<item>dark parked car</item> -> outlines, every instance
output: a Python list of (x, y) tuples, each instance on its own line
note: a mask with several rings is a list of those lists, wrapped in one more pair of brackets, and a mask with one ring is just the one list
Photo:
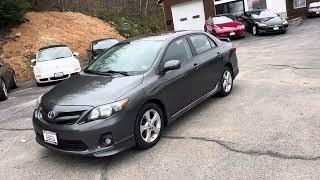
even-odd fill
[(238, 21), (238, 20), (234, 15), (230, 14), (225, 14), (221, 15), (218, 15), (214, 17), (210, 17), (206, 22), (205, 27), (205, 31), (206, 31), (212, 34), (217, 37), (242, 37), (246, 35), (246, 30), (244, 24)]
[(277, 33), (281, 32), (284, 33), (286, 32), (288, 27), (288, 23), (286, 20), (282, 20), (274, 11), (267, 9), (259, 9), (261, 10), (256, 10), (245, 12), (243, 17), (242, 18), (247, 30), (248, 31), (252, 32), (253, 35), (256, 35), (260, 33)]
[(320, 1), (318, 2), (316, 2), (310, 3), (307, 14), (309, 18), (310, 17), (319, 17), (320, 15)]
[(38, 104), (33, 116), (33, 123), (37, 142), (43, 146), (61, 152), (83, 155), (106, 156), (115, 154), (125, 149), (135, 146), (142, 149), (150, 148), (158, 142), (164, 127), (168, 125), (184, 113), (211, 96), (218, 93), (222, 96), (226, 96), (232, 91), (233, 81), (239, 72), (235, 47), (231, 43), (223, 42), (208, 33), (189, 31), (161, 34), (130, 39), (124, 41), (112, 47), (92, 63), (81, 73), (59, 84), (38, 99)]
[(1, 58), (1, 55), (0, 58), (0, 101), (3, 101), (8, 99), (8, 91), (11, 89), (17, 88), (16, 80), (16, 76), (14, 71), (12, 67)]
[(111, 38), (107, 38), (109, 39), (102, 39), (96, 40), (90, 43), (89, 47), (88, 51), (87, 49), (89, 61), (91, 61), (93, 60), (103, 53), (108, 49), (119, 42), (117, 39)]

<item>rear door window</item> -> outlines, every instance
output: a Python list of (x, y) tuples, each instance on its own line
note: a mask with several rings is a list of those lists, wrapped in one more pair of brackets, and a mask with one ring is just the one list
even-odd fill
[(197, 54), (201, 54), (205, 52), (206, 51), (207, 51), (212, 48), (208, 38), (206, 37), (208, 36), (198, 34), (196, 35), (192, 35), (191, 34), (190, 39), (194, 47)]

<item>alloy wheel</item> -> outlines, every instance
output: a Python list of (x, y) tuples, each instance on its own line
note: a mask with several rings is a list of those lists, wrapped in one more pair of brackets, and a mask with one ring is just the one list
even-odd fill
[(150, 143), (154, 142), (158, 137), (160, 135), (161, 125), (161, 117), (157, 111), (153, 109), (149, 109), (151, 110), (146, 111), (143, 116), (141, 120), (140, 127), (140, 133), (142, 138), (145, 142)]
[(253, 26), (252, 32), (254, 36), (255, 35), (257, 34), (257, 30), (256, 26)]
[(223, 75), (223, 85), (222, 83), (224, 91), (228, 93), (231, 89), (232, 87), (233, 80), (232, 79), (232, 75), (230, 71), (228, 70), (226, 70)]

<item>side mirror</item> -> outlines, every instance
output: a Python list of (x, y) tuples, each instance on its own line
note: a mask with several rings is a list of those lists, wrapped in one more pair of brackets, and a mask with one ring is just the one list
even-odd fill
[(164, 65), (163, 72), (164, 74), (169, 71), (179, 69), (181, 68), (181, 62), (178, 60), (169, 60), (171, 61), (167, 61)]
[(78, 52), (74, 52), (73, 55), (73, 56), (78, 57), (79, 57), (80, 54)]
[(36, 62), (35, 58), (34, 60), (33, 58), (31, 61), (32, 64), (35, 64)]

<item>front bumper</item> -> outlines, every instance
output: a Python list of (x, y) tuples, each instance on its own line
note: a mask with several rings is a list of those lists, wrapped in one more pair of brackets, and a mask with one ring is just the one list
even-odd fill
[[(116, 154), (135, 145), (135, 139), (133, 135), (133, 125), (134, 119), (127, 117), (136, 117), (134, 116), (126, 116), (124, 111), (119, 113), (110, 118), (106, 120), (101, 120), (93, 121), (88, 123), (80, 124), (53, 124), (45, 121), (36, 117), (34, 112), (33, 118), (33, 122), (34, 130), (36, 134), (36, 141), (41, 145), (49, 149), (60, 152), (64, 153), (80, 155), (85, 155), (99, 157), (108, 156)], [(54, 145), (44, 142), (43, 131), (49, 131), (57, 133), (58, 145)], [(108, 146), (103, 145), (101, 139), (105, 134), (112, 138), (112, 144)]]
[(230, 38), (237, 37), (242, 37), (246, 35), (246, 31), (244, 30), (236, 30), (234, 31), (229, 31), (218, 33), (213, 33), (214, 36), (219, 37), (226, 37)]
[(54, 77), (54, 73), (52, 73), (42, 74), (41, 77), (35, 76), (35, 78), (36, 82), (41, 84), (42, 83), (46, 83), (60, 81), (65, 80), (69, 78), (74, 75), (78, 74), (81, 71), (79, 70), (75, 71), (63, 72), (63, 76), (61, 77)]
[(307, 14), (308, 17), (320, 17), (320, 12), (310, 11), (308, 11)]
[[(288, 28), (288, 25), (281, 25), (277, 26), (274, 26), (258, 27), (258, 32), (261, 33), (275, 33), (282, 32), (286, 32)], [(279, 29), (274, 29), (277, 27)]]

